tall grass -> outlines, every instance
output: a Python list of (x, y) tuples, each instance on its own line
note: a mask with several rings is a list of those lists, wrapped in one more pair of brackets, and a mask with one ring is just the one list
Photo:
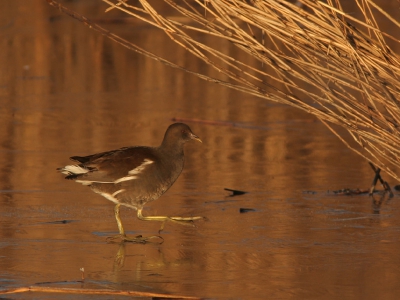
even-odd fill
[[(115, 9), (164, 31), (175, 43), (206, 63), (228, 79), (212, 78), (203, 74), (194, 72), (147, 51), (107, 31), (101, 32), (125, 46), (168, 65), (185, 70), (207, 80), (272, 101), (293, 106), (314, 115), (345, 143), (351, 149), (399, 180), (400, 160), (400, 63), (399, 55), (390, 49), (388, 42), (397, 46), (400, 40), (380, 30), (376, 16), (400, 30), (400, 22), (371, 0), (342, 0), (356, 3), (361, 17), (357, 18), (343, 10), (340, 0), (300, 0), (295, 4), (285, 0), (144, 0), (101, 0), (110, 6), (108, 10)], [(204, 35), (223, 40), (242, 51), (228, 51), (218, 48), (221, 43), (208, 44)], [(174, 13), (167, 16), (156, 9), (161, 1), (169, 5)]]

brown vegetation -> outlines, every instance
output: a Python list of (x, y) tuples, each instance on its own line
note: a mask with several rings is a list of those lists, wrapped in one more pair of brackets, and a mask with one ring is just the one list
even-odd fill
[[(398, 39), (380, 30), (376, 15), (399, 29), (400, 23), (371, 0), (354, 0), (360, 17), (345, 13), (339, 0), (318, 1), (314, 0), (300, 0), (295, 4), (281, 0), (246, 1), (242, 0), (212, 0), (116, 1), (102, 0), (110, 6), (109, 10), (116, 9), (162, 30), (177, 44), (219, 72), (218, 78), (194, 72), (145, 50), (76, 15), (74, 16), (122, 45), (173, 67), (182, 69), (210, 81), (253, 95), (276, 102), (290, 105), (314, 115), (320, 120), (350, 148), (397, 179), (400, 162), (400, 137), (399, 133), (400, 119), (400, 89), (399, 85), (400, 69), (400, 58), (387, 44), (399, 45)], [(208, 43), (204, 36), (209, 36), (226, 42), (227, 47), (218, 48), (221, 44)], [(161, 3), (170, 7), (167, 14), (160, 7)], [(228, 45), (235, 45), (241, 51), (232, 51)], [(55, 1), (46, 0), (51, 4), (62, 8)]]

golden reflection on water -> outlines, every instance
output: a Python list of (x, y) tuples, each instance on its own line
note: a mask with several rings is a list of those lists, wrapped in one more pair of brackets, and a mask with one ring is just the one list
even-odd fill
[[(209, 83), (157, 63), (122, 48), (48, 6), (45, 1), (13, 1), (0, 10), (0, 30), (1, 34), (0, 71), (0, 165), (0, 281), (4, 286), (66, 281), (75, 288), (80, 277), (80, 268), (85, 267), (85, 287), (140, 290), (207, 297), (254, 298), (332, 298), (395, 299), (399, 291), (399, 213), (398, 196), (383, 202), (379, 208), (366, 196), (342, 197), (333, 195), (331, 190), (348, 187), (367, 189), (372, 179), (372, 173), (367, 164), (352, 153), (314, 118), (284, 106), (273, 104)], [(105, 244), (105, 237), (117, 231), (113, 213), (113, 205), (84, 187), (63, 179), (54, 169), (67, 163), (69, 156), (89, 154), (130, 145), (158, 145), (172, 118), (183, 118), (204, 143), (187, 145), (187, 158), (184, 174), (166, 195), (146, 208), (146, 215), (205, 215), (209, 221), (196, 223), (196, 228), (181, 227), (175, 224), (166, 224), (163, 244), (133, 245)], [(181, 49), (173, 47), (166, 36), (146, 26), (111, 24), (110, 29), (194, 70), (205, 70), (210, 75), (216, 75)], [(121, 213), (126, 229), (133, 234), (154, 235), (160, 225), (138, 221), (133, 211), (124, 208)], [(90, 17), (103, 18), (103, 7), (95, 1), (83, 2), (65, 2)], [(232, 188), (250, 192), (241, 196), (231, 197), (223, 188)], [(255, 211), (240, 214), (240, 208), (250, 208)]]

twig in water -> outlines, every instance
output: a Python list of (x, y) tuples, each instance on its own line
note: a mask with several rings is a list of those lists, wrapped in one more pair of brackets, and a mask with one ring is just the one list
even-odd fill
[(380, 168), (376, 168), (370, 161), (369, 163), (371, 167), (375, 173), (374, 179), (373, 179), (371, 187), (369, 193), (370, 196), (372, 196), (375, 190), (375, 186), (376, 186), (378, 180), (379, 180), (383, 187), (385, 191), (390, 193), (390, 197), (393, 197), (393, 193), (388, 183), (382, 179), (381, 175), (380, 174), (381, 169)]
[(80, 268), (81, 273), (81, 277), (82, 281), (85, 279), (84, 276), (84, 267)]
[(173, 295), (158, 293), (143, 292), (127, 290), (119, 290), (97, 289), (84, 289), (68, 288), (52, 287), (30, 286), (25, 287), (20, 287), (0, 290), (0, 294), (12, 294), (26, 292), (35, 292), (58, 293), (76, 294), (109, 295), (123, 295), (130, 296), (154, 298), (177, 299), (201, 299), (198, 297), (194, 297), (177, 295)]

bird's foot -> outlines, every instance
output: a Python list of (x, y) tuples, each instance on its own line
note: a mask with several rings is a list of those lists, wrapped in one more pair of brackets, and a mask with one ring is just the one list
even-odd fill
[(149, 240), (157, 239), (159, 240), (158, 243), (163, 243), (164, 239), (160, 236), (152, 236), (144, 237), (141, 235), (140, 235), (133, 237), (129, 237), (124, 234), (118, 234), (118, 235), (110, 237), (107, 237), (106, 241), (110, 243), (119, 242), (127, 242), (145, 244), (151, 241)]
[(207, 218), (199, 216), (194, 216), (196, 217), (167, 217), (167, 219), (163, 222), (168, 221), (170, 221), (178, 223), (184, 225), (194, 226), (194, 221), (197, 220), (204, 220)]
[(197, 220), (202, 220), (200, 219), (206, 220), (206, 217), (196, 216), (194, 217), (165, 217), (165, 218), (162, 223), (161, 227), (158, 232), (160, 235), (164, 228), (165, 224), (168, 220), (169, 221), (180, 224), (182, 225), (195, 227), (194, 221)]
[(166, 222), (172, 222), (188, 226), (190, 226), (194, 227), (194, 221), (203, 219), (204, 220), (207, 218), (199, 216), (189, 217), (179, 217), (159, 216), (143, 216), (142, 212), (142, 208), (139, 208), (137, 214), (137, 215), (140, 220), (147, 221), (157, 221), (162, 222), (162, 225), (159, 231), (159, 234), (164, 228), (164, 226)]
[(142, 209), (138, 210), (138, 217), (140, 220), (149, 221), (160, 221), (164, 223), (165, 222), (169, 221), (177, 223), (184, 225), (194, 226), (193, 221), (207, 218), (199, 216), (189, 217), (179, 217), (159, 216), (143, 216), (141, 210)]

